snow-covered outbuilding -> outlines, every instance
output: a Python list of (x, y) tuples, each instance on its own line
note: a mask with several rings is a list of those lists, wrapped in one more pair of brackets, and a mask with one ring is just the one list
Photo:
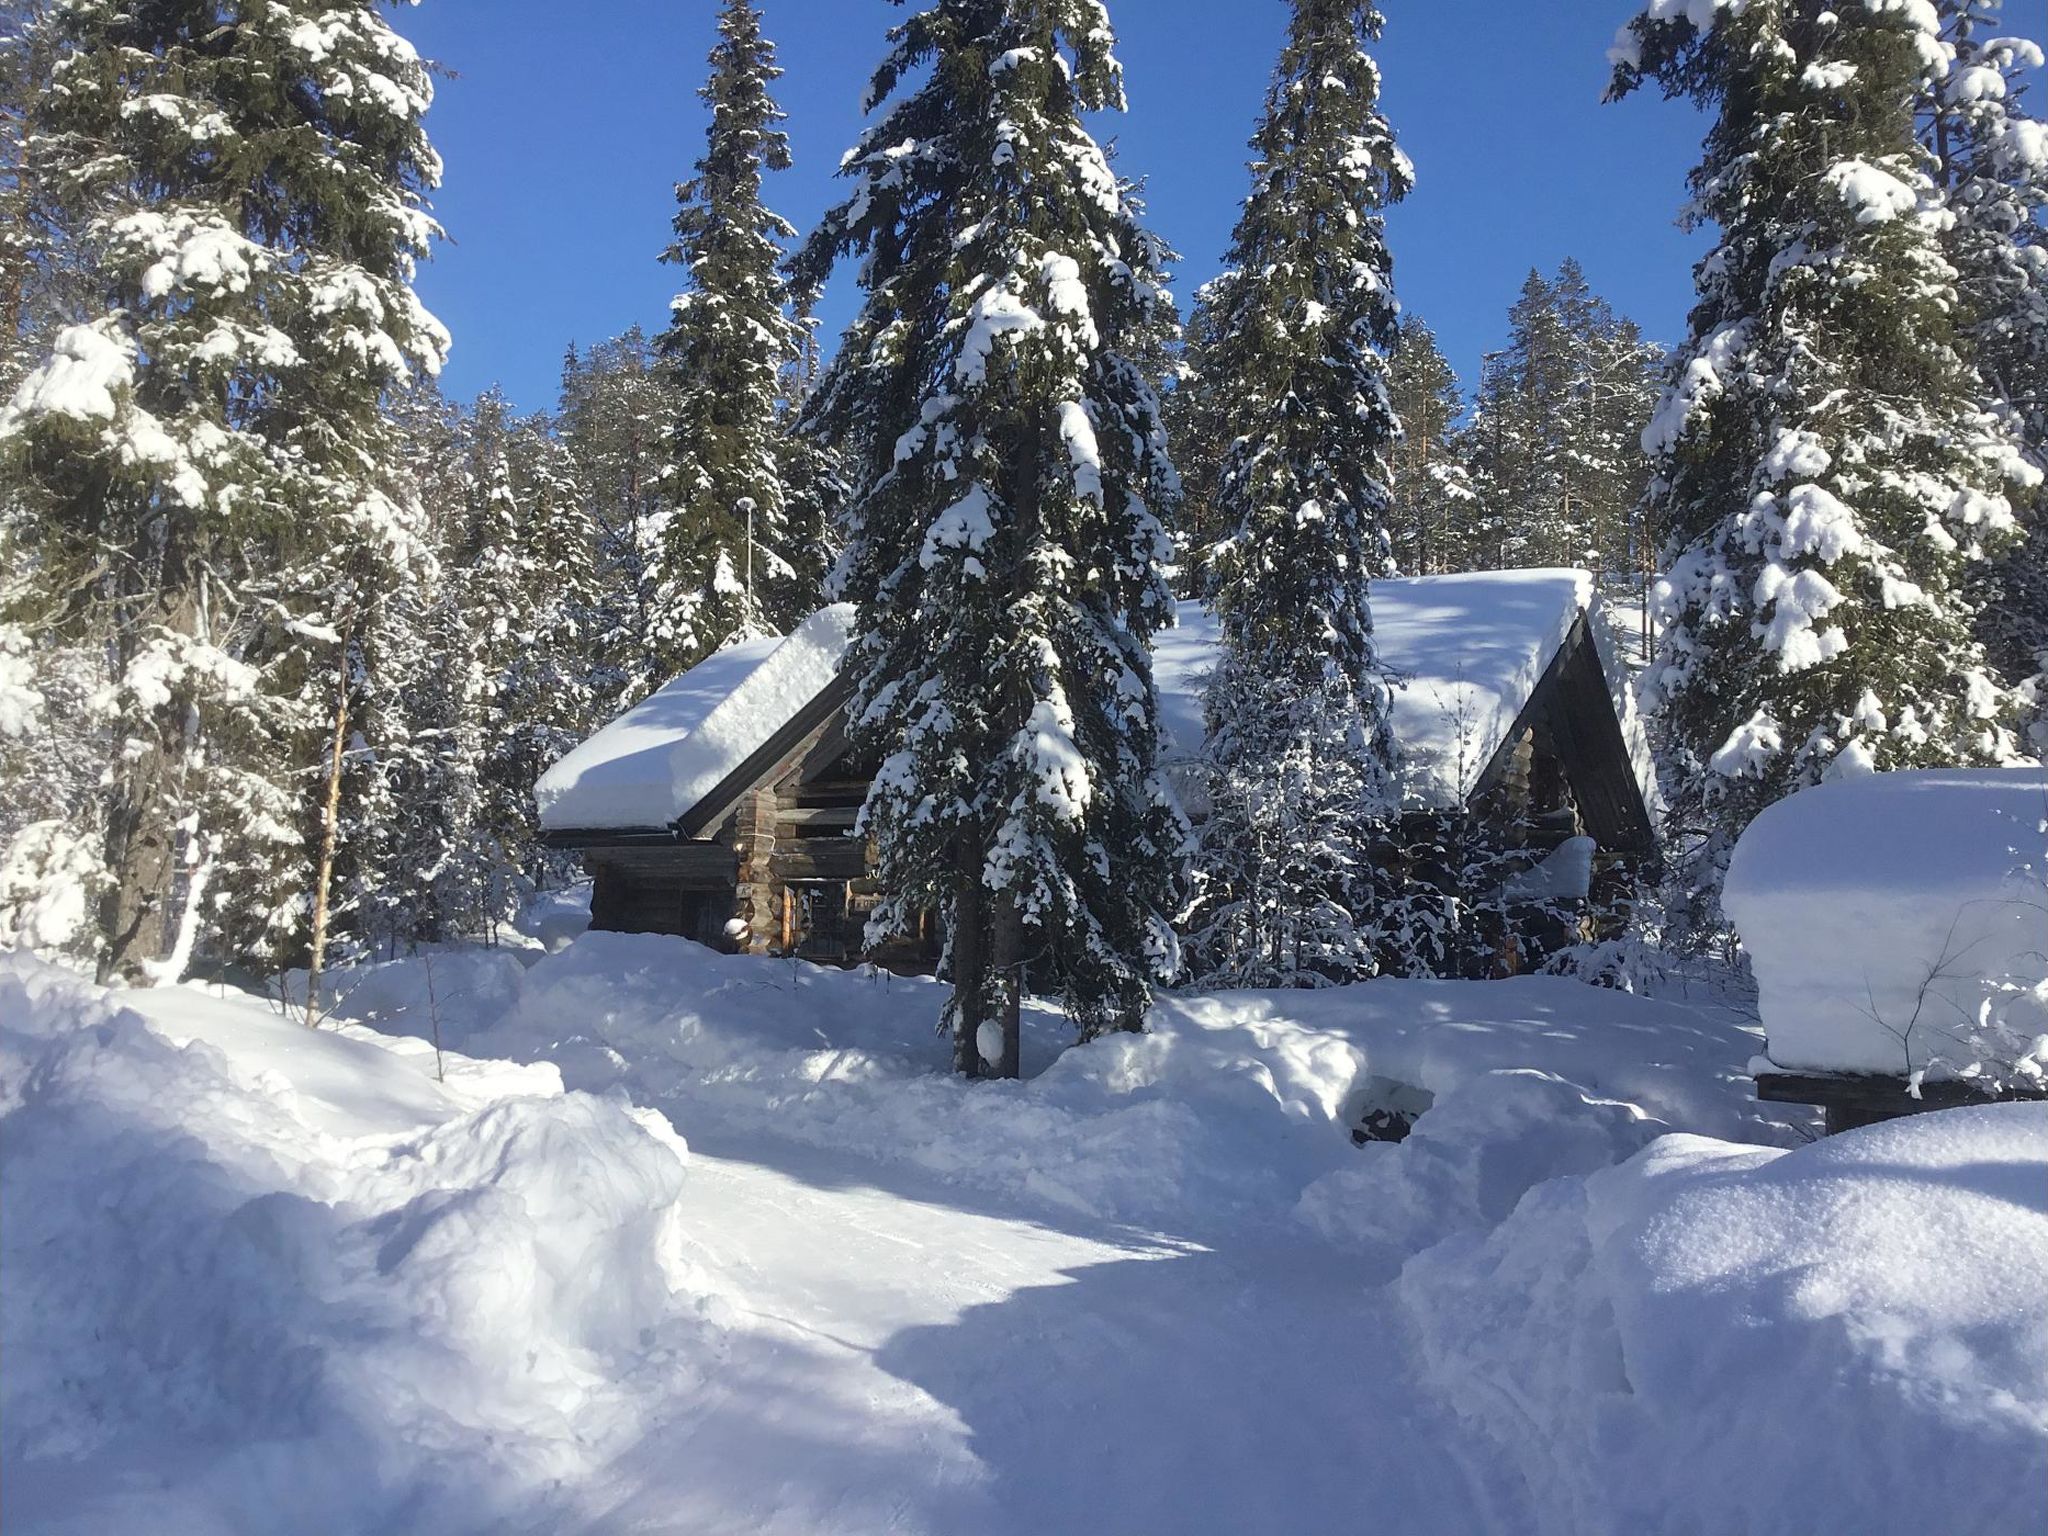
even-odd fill
[[(672, 933), (758, 952), (841, 962), (860, 955), (863, 914), (876, 897), (868, 848), (850, 835), (876, 766), (852, 750), (842, 729), (847, 684), (840, 672), (853, 614), (842, 606), (822, 609), (785, 638), (746, 640), (717, 653), (622, 715), (551, 767), (535, 790), (544, 834), (551, 846), (580, 851), (594, 880), (593, 923), (603, 929)], [(1372, 605), (1383, 658), (1400, 680), (1393, 712), (1406, 806), (1417, 816), (1475, 811), (1539, 854), (1572, 843), (1550, 874), (1593, 845), (1601, 862), (1655, 856), (1648, 751), (1589, 576), (1577, 570), (1522, 570), (1375, 582)], [(1216, 621), (1199, 603), (1182, 603), (1177, 627), (1159, 636), (1154, 655), (1167, 762), (1193, 814), (1201, 815), (1202, 694), (1220, 641)], [(914, 966), (930, 955), (916, 942), (880, 960)]]
[(2037, 767), (1927, 770), (1856, 776), (1805, 789), (1763, 811), (1739, 839), (1725, 883), (1723, 904), (1738, 928), (1758, 984), (1768, 1054), (1754, 1064), (1760, 1097), (1825, 1106), (1831, 1131), (1908, 1113), (1991, 1098), (2048, 1096), (2048, 771)]

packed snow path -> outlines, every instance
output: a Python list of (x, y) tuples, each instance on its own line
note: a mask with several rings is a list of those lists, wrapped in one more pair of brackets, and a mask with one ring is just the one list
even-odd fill
[[(99, 1536), (110, 1530), (273, 1536), (280, 1524), (342, 1536), (616, 1536), (1295, 1532), (1383, 1525), (1422, 1536), (1625, 1536), (1664, 1528), (1800, 1536), (1819, 1530), (2035, 1536), (2047, 1477), (2048, 1105), (1949, 1111), (1805, 1145), (1794, 1128), (1762, 1120), (1742, 1073), (1756, 1037), (1728, 1017), (1555, 981), (1374, 984), (1322, 993), (1164, 998), (1148, 1032), (1058, 1053), (1065, 1025), (1042, 1010), (1027, 1019), (1029, 1082), (969, 1086), (945, 1073), (934, 984), (721, 958), (679, 942), (591, 934), (550, 956), (449, 952), (353, 976), (349, 1024), (311, 1032), (259, 998), (195, 987), (110, 995), (56, 969), (0, 953), (0, 1462), (8, 1536)], [(1394, 1085), (1420, 1114), (1405, 1142), (1353, 1147), (1347, 1128)]]
[(641, 1492), (578, 1512), (605, 1530), (795, 1533), (889, 1531), (1031, 1536), (1060, 1531), (1285, 1533), (1348, 1527), (1366, 1516), (1417, 1532), (1527, 1531), (1528, 1522), (1485, 1516), (1454, 1453), (1457, 1437), (1408, 1384), (1397, 1326), (1386, 1308), (1362, 1305), (1355, 1267), (1320, 1248), (1274, 1240), (1223, 1252), (1156, 1234), (1083, 1223), (1053, 1225), (900, 1168), (763, 1139), (708, 1157), (702, 1130), (682, 1208), (733, 1291), (735, 1346), (715, 1392), (645, 1445), (609, 1481)]

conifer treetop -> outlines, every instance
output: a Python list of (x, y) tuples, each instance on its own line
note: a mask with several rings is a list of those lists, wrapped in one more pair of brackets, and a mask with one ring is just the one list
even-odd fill
[(1018, 913), (1086, 1032), (1137, 1024), (1153, 964), (1167, 961), (1178, 819), (1156, 771), (1157, 731), (1148, 639), (1172, 619), (1163, 567), (1171, 552), (1156, 509), (1175, 489), (1153, 388), (1133, 352), (1170, 320), (1166, 247), (1142, 225), (1139, 207), (1080, 118), (1124, 103), (1107, 11), (1094, 0), (938, 0), (898, 25), (868, 96), (876, 120), (841, 164), (855, 191), (827, 214), (792, 265), (799, 287), (815, 289), (840, 257), (860, 256), (865, 302), (809, 404), (808, 418), (849, 450), (849, 541), (835, 581), (858, 604), (850, 721), (885, 757), (864, 815), (878, 839), (891, 900), (880, 921), (903, 924), (921, 909), (962, 913), (961, 850), (971, 848), (972, 884)]
[[(1394, 344), (1399, 315), (1380, 210), (1411, 190), (1414, 172), (1378, 107), (1380, 73), (1368, 50), (1383, 25), (1377, 8), (1361, 0), (1298, 0), (1254, 143), (1253, 186), (1237, 224), (1224, 277), (1211, 287), (1213, 339), (1195, 365), (1230, 392), (1225, 438), (1233, 443), (1221, 477), (1225, 536), (1211, 552), (1211, 596), (1235, 642), (1298, 683), (1314, 682), (1331, 665), (1356, 688), (1376, 691), (1366, 590), (1370, 577), (1389, 572), (1387, 455), (1401, 431), (1387, 396), (1385, 354)], [(1385, 700), (1368, 710), (1383, 726)]]
[[(657, 673), (678, 671), (736, 635), (769, 629), (801, 616), (768, 595), (789, 593), (793, 569), (784, 551), (787, 492), (780, 462), (784, 391), (805, 341), (780, 269), (793, 228), (763, 204), (764, 174), (790, 166), (790, 150), (770, 88), (781, 73), (753, 0), (723, 0), (707, 84), (698, 92), (710, 109), (707, 144), (693, 178), (678, 185), (674, 238), (662, 258), (684, 269), (688, 285), (672, 302), (671, 323), (655, 343), (673, 399), (672, 458), (663, 486), (667, 505), (644, 530), (649, 635)], [(812, 594), (789, 595), (807, 610)]]
[(1829, 7), (1800, 0), (1657, 2), (1632, 22), (1615, 50), (1615, 97), (1652, 82), (1720, 109), (1692, 182), (1692, 217), (1717, 224), (1721, 239), (1695, 272), (1699, 297), (1672, 384), (1643, 438), (1656, 472), (1648, 495), (1672, 537), (1654, 601), (1664, 633), (1645, 691), (1670, 733), (1665, 767), (1671, 804), (1726, 843), (1761, 806), (1829, 773), (2008, 759), (2015, 750), (2009, 698), (1985, 669), (1967, 575), (2012, 535), (2012, 493), (2040, 483), (2006, 423), (1984, 406), (1987, 386), (1959, 344), (1956, 275), (1940, 244), (1949, 219), (1915, 140), (1914, 112), (1927, 82), (1952, 68), (1952, 51), (1927, 0), (1869, 0)]

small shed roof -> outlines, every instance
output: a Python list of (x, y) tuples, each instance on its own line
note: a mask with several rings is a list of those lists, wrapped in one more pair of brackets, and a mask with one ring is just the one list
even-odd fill
[[(1385, 580), (1372, 586), (1372, 610), (1383, 661), (1398, 677), (1393, 724), (1402, 751), (1404, 798), (1421, 809), (1454, 807), (1471, 793), (1579, 620), (1594, 608), (1593, 580), (1583, 571), (1552, 568)], [(842, 605), (819, 612), (785, 640), (749, 640), (719, 652), (613, 722), (555, 764), (536, 787), (544, 831), (656, 829), (679, 821), (832, 683), (849, 638), (852, 610)], [(1167, 765), (1195, 762), (1204, 737), (1201, 697), (1221, 640), (1216, 618), (1197, 602), (1183, 602), (1176, 628), (1156, 637), (1155, 666)], [(1593, 630), (1640, 785), (1648, 789), (1648, 758), (1625, 677), (1598, 623)]]

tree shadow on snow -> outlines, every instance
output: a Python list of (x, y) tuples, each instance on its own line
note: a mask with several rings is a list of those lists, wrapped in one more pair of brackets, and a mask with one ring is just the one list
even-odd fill
[(1069, 1269), (1060, 1283), (1020, 1289), (999, 1302), (968, 1308), (953, 1323), (902, 1330), (876, 1354), (879, 1366), (954, 1408), (990, 1481), (991, 1519), (972, 1528), (982, 1536), (1084, 1531), (1100, 1536), (1146, 1536), (1162, 1532), (1273, 1536), (1360, 1527), (1465, 1533), (1498, 1528), (1475, 1492), (1474, 1472), (1453, 1455), (1454, 1435), (1428, 1404), (1410, 1398), (1400, 1333), (1385, 1300), (1340, 1271), (1304, 1276), (1282, 1259), (1185, 1251)]

